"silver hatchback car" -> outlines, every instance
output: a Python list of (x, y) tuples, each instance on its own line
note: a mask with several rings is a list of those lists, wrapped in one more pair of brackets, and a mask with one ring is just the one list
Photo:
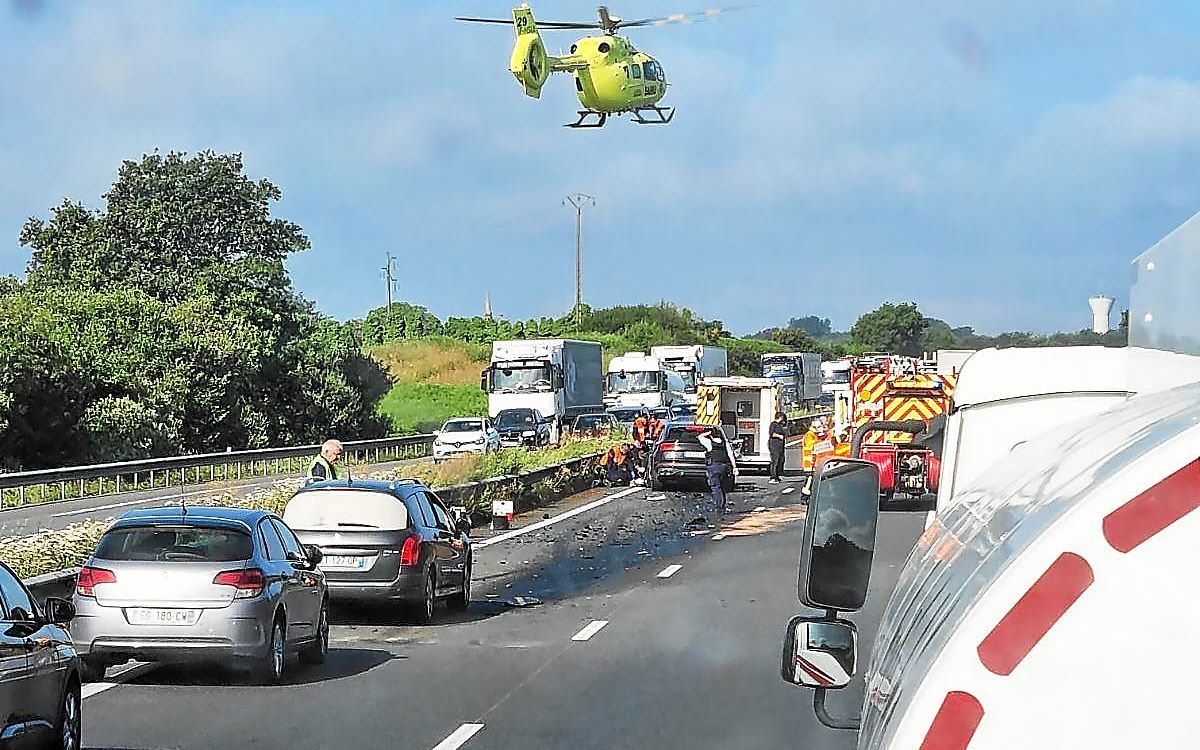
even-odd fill
[(131, 659), (163, 662), (220, 661), (252, 672), (259, 683), (276, 683), (282, 678), (288, 654), (296, 653), (307, 663), (323, 663), (328, 649), (328, 599), (324, 574), (318, 569), (320, 550), (304, 546), (279, 517), (264, 511), (204, 507), (133, 510), (120, 517), (104, 534), (92, 556), (80, 570), (74, 600), (76, 615), (69, 629), (81, 658), (85, 679), (101, 679), (108, 666)]

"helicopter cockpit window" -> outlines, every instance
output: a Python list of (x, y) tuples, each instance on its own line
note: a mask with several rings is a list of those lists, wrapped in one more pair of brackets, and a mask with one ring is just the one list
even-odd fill
[(653, 61), (649, 61), (644, 64), (645, 75), (645, 79), (652, 81), (658, 80), (658, 76), (657, 63)]
[(632, 77), (636, 79), (641, 77), (642, 69), (640, 64), (634, 63), (631, 67)]
[(574, 55), (577, 51), (578, 45), (574, 43), (573, 43), (570, 48), (570, 53)]
[(600, 42), (597, 48), (600, 53), (608, 53), (611, 49), (610, 45), (606, 42)]

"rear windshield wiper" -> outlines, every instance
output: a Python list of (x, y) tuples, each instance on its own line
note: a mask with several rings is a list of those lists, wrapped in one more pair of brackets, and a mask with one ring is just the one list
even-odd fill
[(338, 522), (338, 527), (350, 527), (373, 528), (380, 528), (376, 525), (363, 523), (349, 522)]

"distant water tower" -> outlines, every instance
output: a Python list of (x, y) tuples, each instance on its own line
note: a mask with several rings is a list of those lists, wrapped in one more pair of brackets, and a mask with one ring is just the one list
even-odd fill
[(1100, 335), (1106, 334), (1111, 330), (1110, 321), (1110, 315), (1112, 307), (1114, 303), (1114, 299), (1104, 295), (1097, 295), (1089, 298), (1089, 305), (1091, 309), (1093, 318), (1092, 327), (1093, 332)]

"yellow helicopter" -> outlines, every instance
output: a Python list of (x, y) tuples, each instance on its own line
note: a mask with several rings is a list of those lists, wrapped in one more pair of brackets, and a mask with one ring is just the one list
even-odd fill
[[(513, 20), (469, 17), (456, 17), (463, 22), (513, 25), (516, 35), (509, 68), (529, 97), (538, 98), (549, 75), (555, 72), (572, 72), (578, 97), (584, 109), (578, 110), (578, 120), (565, 126), (573, 128), (597, 128), (603, 126), (610, 115), (630, 114), (636, 124), (668, 124), (674, 117), (674, 108), (658, 106), (668, 87), (663, 67), (650, 56), (637, 50), (627, 38), (616, 34), (619, 29), (704, 21), (730, 9), (711, 9), (694, 13), (626, 21), (611, 14), (606, 6), (598, 6), (598, 22), (536, 22), (528, 3), (513, 9)], [(563, 56), (548, 56), (538, 28), (549, 30), (600, 29), (601, 35), (583, 37), (570, 46), (570, 54)]]

